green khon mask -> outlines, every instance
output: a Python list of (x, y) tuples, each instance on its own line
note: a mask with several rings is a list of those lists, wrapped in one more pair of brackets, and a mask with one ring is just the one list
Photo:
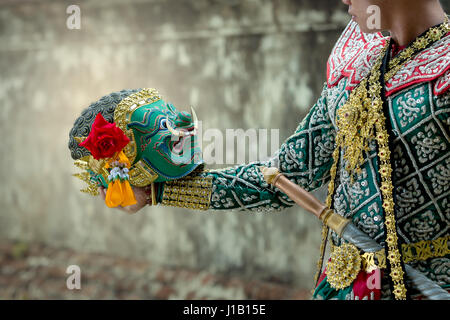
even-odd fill
[(129, 177), (131, 186), (144, 187), (154, 182), (162, 182), (181, 178), (186, 176), (203, 164), (196, 134), (196, 115), (192, 109), (192, 113), (177, 111), (173, 105), (163, 101), (155, 89), (143, 89), (141, 90), (126, 90), (105, 96), (85, 109), (75, 123), (70, 133), (69, 148), (71, 152), (72, 158), (76, 160), (75, 165), (86, 171), (76, 175), (89, 184), (88, 188), (81, 191), (96, 195), (99, 185), (106, 187), (109, 173), (105, 166), (105, 161), (94, 159), (87, 149), (78, 145), (89, 135), (95, 118), (99, 112), (109, 123), (115, 123), (130, 140), (129, 144), (122, 150), (131, 162)]

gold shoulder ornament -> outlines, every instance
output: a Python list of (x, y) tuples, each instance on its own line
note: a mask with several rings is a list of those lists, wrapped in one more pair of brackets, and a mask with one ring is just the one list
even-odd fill
[[(392, 172), (388, 142), (389, 134), (386, 129), (386, 119), (383, 112), (383, 101), (381, 97), (382, 87), (380, 83), (381, 71), (383, 59), (389, 46), (389, 41), (383, 49), (373, 67), (369, 76), (362, 80), (358, 87), (353, 90), (347, 103), (337, 111), (337, 124), (338, 130), (336, 138), (336, 147), (333, 153), (334, 162), (330, 171), (331, 179), (328, 188), (328, 195), (326, 201), (327, 207), (331, 207), (335, 185), (335, 181), (340, 150), (344, 151), (342, 158), (348, 162), (345, 168), (349, 173), (352, 184), (354, 180), (354, 174), (361, 171), (360, 167), (364, 161), (363, 152), (368, 150), (369, 141), (375, 140), (378, 144), (378, 157), (380, 162), (379, 171), (381, 178), (381, 190), (383, 198), (383, 207), (385, 214), (385, 224), (387, 232), (386, 242), (388, 249), (388, 258), (391, 268), (390, 276), (394, 286), (394, 297), (398, 300), (406, 300), (406, 289), (403, 279), (404, 274), (401, 263), (401, 255), (399, 249), (394, 210), (393, 187), (391, 176)], [(450, 31), (448, 16), (445, 22), (439, 26), (431, 29), (424, 35), (418, 38), (413, 44), (391, 60), (384, 80), (388, 81), (416, 54), (434, 42), (439, 40)], [(322, 240), (315, 282), (316, 283), (321, 271), (329, 229), (325, 225), (322, 230)]]

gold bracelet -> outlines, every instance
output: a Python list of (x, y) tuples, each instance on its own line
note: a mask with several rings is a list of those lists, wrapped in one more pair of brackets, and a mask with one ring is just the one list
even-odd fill
[(202, 177), (197, 176), (193, 177), (187, 177), (180, 179), (165, 182), (164, 187), (162, 205), (201, 210), (207, 210), (210, 205), (212, 190), (212, 177)]

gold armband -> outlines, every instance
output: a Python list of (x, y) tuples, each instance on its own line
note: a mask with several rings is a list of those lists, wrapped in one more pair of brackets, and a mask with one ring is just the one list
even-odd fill
[(201, 210), (207, 210), (210, 205), (212, 190), (212, 177), (200, 177), (187, 177), (180, 179), (165, 182), (161, 205)]

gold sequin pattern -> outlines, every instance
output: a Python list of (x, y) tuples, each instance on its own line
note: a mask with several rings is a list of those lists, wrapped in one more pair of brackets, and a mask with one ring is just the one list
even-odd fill
[[(396, 299), (406, 299), (406, 289), (403, 279), (404, 274), (401, 264), (401, 255), (399, 251), (392, 191), (393, 187), (391, 178), (392, 168), (390, 161), (390, 153), (388, 143), (388, 133), (385, 127), (386, 120), (382, 110), (383, 104), (381, 97), (381, 85), (379, 81), (381, 74), (382, 60), (386, 53), (388, 46), (385, 46), (376, 61), (368, 78), (363, 79), (359, 85), (351, 94), (346, 104), (338, 110), (337, 125), (339, 129), (336, 138), (336, 148), (333, 154), (334, 161), (331, 171), (331, 179), (328, 191), (327, 204), (330, 208), (334, 191), (334, 181), (336, 177), (337, 162), (339, 158), (339, 150), (343, 150), (343, 158), (348, 161), (345, 169), (349, 171), (352, 183), (354, 179), (354, 173), (361, 172), (360, 165), (364, 162), (363, 152), (368, 150), (368, 142), (375, 139), (378, 143), (378, 155), (380, 162), (379, 172), (382, 180), (381, 189), (385, 214), (385, 224), (387, 232), (386, 242), (388, 249), (388, 257), (391, 267), (390, 275), (394, 285), (394, 295)], [(389, 65), (390, 69), (385, 76), (386, 82), (390, 79), (406, 64), (416, 51), (425, 48), (431, 43), (440, 39), (449, 31), (448, 17), (440, 27), (431, 29), (425, 35), (416, 40), (412, 46), (406, 49), (391, 61)], [(324, 226), (322, 232), (322, 240), (320, 257), (316, 278), (316, 282), (322, 266), (328, 232), (328, 228)], [(423, 256), (429, 256), (427, 251)], [(402, 64), (401, 61), (407, 59)]]
[(378, 268), (383, 269), (387, 267), (386, 262), (385, 250), (381, 250), (380, 251), (363, 253), (361, 256), (362, 260), (362, 269), (367, 273), (369, 273)]
[(379, 80), (381, 74), (382, 60), (387, 50), (386, 46), (378, 59), (378, 60), (369, 79), (369, 85), (372, 90), (371, 96), (373, 103), (370, 111), (373, 112), (376, 119), (375, 124), (376, 132), (381, 134), (376, 134), (376, 139), (378, 143), (379, 171), (381, 175), (381, 191), (383, 199), (383, 207), (385, 215), (385, 224), (387, 236), (386, 243), (388, 250), (388, 254), (387, 258), (390, 264), (390, 275), (394, 288), (393, 293), (396, 300), (406, 300), (406, 288), (404, 282), (404, 272), (402, 268), (401, 256), (398, 246), (398, 238), (396, 228), (396, 222), (394, 208), (394, 203), (392, 191), (393, 189), (391, 175), (382, 174), (383, 170), (392, 172), (392, 167), (390, 161), (389, 141), (388, 140), (389, 135), (385, 127), (386, 119), (383, 113), (383, 102), (381, 96), (381, 87)]
[(149, 166), (142, 160), (140, 160), (135, 164), (133, 166), (129, 172), (129, 176), (130, 184), (137, 187), (145, 187), (151, 184), (158, 178), (158, 174)]
[(359, 249), (355, 246), (351, 244), (345, 243), (338, 247), (334, 247), (331, 253), (329, 262), (327, 265), (327, 281), (332, 288), (338, 289), (343, 289), (351, 285), (356, 278), (358, 274), (361, 269), (361, 257), (359, 253)]
[(400, 70), (403, 65), (399, 62), (405, 59), (409, 59), (413, 55), (415, 51), (420, 50), (425, 48), (432, 43), (439, 40), (450, 31), (449, 19), (446, 15), (445, 21), (442, 25), (437, 28), (433, 28), (429, 30), (426, 34), (415, 41), (412, 45), (401, 52), (389, 63), (389, 72), (385, 76), (385, 80), (386, 82), (390, 79)]
[(404, 262), (408, 263), (412, 261), (423, 261), (432, 258), (443, 257), (450, 254), (450, 250), (449, 245), (450, 235), (443, 237), (432, 240), (424, 240), (416, 243), (406, 244), (402, 244), (402, 253)]
[(128, 124), (130, 123), (131, 116), (134, 110), (141, 106), (153, 103), (159, 101), (161, 97), (156, 89), (145, 88), (140, 91), (136, 93), (132, 94), (121, 101), (117, 106), (114, 112), (114, 121), (119, 128), (127, 135), (131, 142), (124, 148), (124, 152), (126, 156), (127, 156), (131, 163), (134, 163), (136, 157), (137, 151), (137, 147), (135, 142), (133, 130), (128, 128)]
[(161, 205), (186, 208), (190, 209), (205, 210), (209, 208), (211, 199), (212, 189), (212, 177), (186, 177), (184, 178), (165, 182), (164, 187), (162, 201)]
[[(443, 257), (450, 253), (449, 243), (450, 235), (432, 240), (425, 240), (414, 243), (402, 244), (402, 259), (404, 263), (409, 263), (415, 261), (424, 261), (433, 258)], [(386, 262), (386, 257), (384, 249), (376, 252), (367, 252), (361, 254), (361, 269), (368, 273), (369, 273), (376, 269), (383, 269), (387, 267)], [(331, 252), (335, 257), (336, 252), (340, 252), (339, 246), (331, 245)]]

